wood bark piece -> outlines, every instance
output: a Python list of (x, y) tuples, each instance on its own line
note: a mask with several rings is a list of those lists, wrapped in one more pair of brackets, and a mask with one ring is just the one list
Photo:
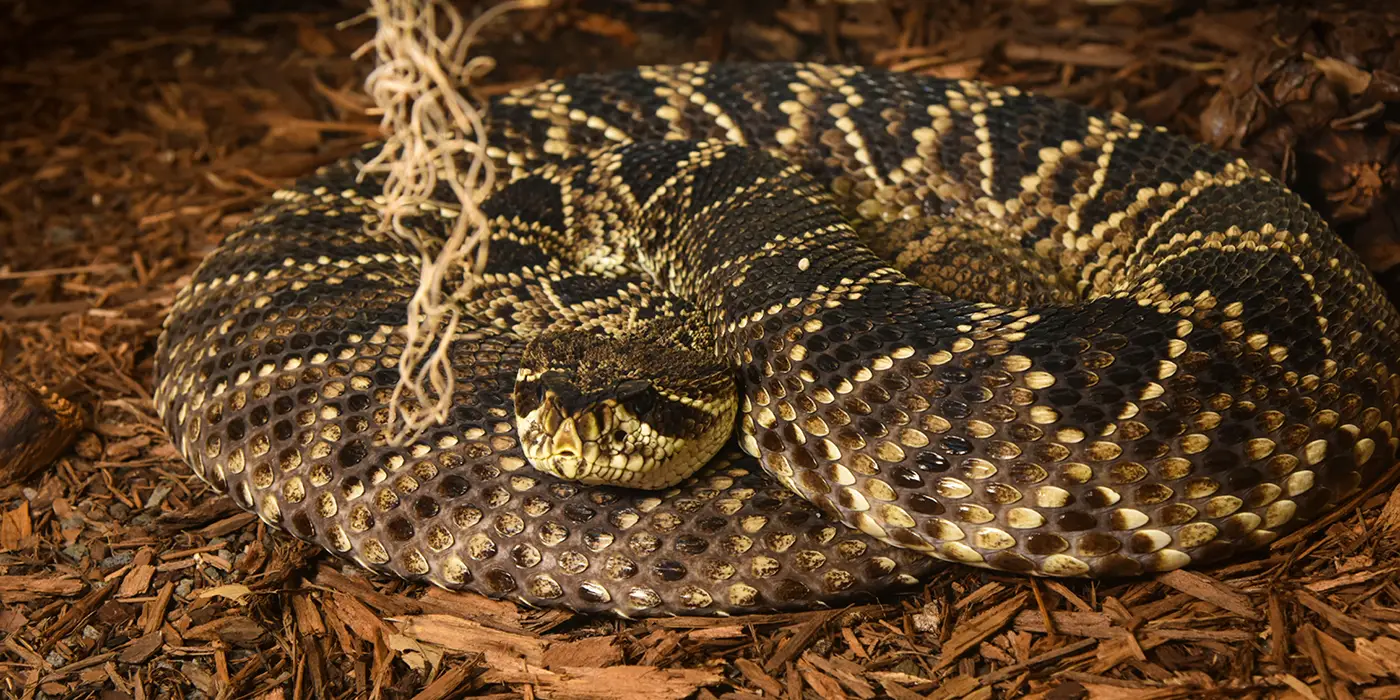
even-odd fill
[(46, 467), (73, 442), (82, 426), (81, 412), (75, 404), (54, 393), (46, 392), (42, 395), (26, 385), (0, 371), (0, 487), (24, 480)]

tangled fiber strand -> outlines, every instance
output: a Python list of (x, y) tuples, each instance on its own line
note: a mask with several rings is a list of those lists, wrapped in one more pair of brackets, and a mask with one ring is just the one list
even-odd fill
[[(399, 361), (401, 375), (391, 398), (392, 417), (398, 426), (390, 441), (396, 445), (411, 441), (446, 419), (455, 382), (447, 352), (458, 329), (459, 313), (446, 286), (457, 273), (465, 276), (455, 288), (465, 291), (485, 260), (488, 223), (477, 205), (494, 186), (495, 174), (486, 153), (487, 139), (480, 111), (471, 98), (470, 84), (495, 66), (489, 57), (467, 58), (474, 39), (487, 23), (511, 10), (544, 6), (544, 0), (509, 0), (488, 8), (468, 25), (450, 3), (443, 0), (372, 0), (369, 16), (377, 21), (376, 36), (356, 53), (357, 58), (373, 50), (377, 66), (366, 79), (366, 91), (376, 103), (386, 138), (382, 149), (362, 170), (384, 175), (383, 199), (379, 202), (381, 228), (417, 248), (420, 258), (420, 283), (407, 308), (406, 347)], [(428, 211), (452, 220), (452, 228), (445, 241), (430, 240), (411, 222)]]

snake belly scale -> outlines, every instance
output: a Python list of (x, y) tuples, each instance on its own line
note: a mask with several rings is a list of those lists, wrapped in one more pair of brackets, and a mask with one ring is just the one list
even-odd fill
[[(451, 345), (456, 384), (450, 420), (409, 446), (385, 441), (407, 301), (418, 283), (418, 252), (372, 226), (379, 181), (355, 178), (364, 155), (327, 167), (282, 193), (206, 258), (177, 299), (158, 348), (156, 401), (174, 442), (198, 475), (271, 523), (374, 570), (533, 604), (628, 615), (721, 614), (834, 604), (917, 582), (938, 559), (1040, 576), (1122, 576), (1168, 570), (1259, 548), (1324, 512), (1393, 465), (1397, 447), (1397, 313), (1359, 261), (1297, 196), (1249, 164), (1127, 118), (1008, 88), (850, 67), (806, 64), (687, 64), (552, 80), (494, 99), (486, 119), (501, 185), (484, 206), (494, 229), (486, 275), (461, 298), (466, 328)], [(699, 327), (691, 342), (729, 363), (738, 390), (732, 401), (735, 443), (681, 483), (650, 491), (566, 481), (531, 466), (516, 421), (516, 382), (534, 341), (554, 327), (674, 328)], [(639, 373), (664, 373), (667, 357), (635, 352)], [(424, 230), (446, 229), (431, 210), (417, 220)]]

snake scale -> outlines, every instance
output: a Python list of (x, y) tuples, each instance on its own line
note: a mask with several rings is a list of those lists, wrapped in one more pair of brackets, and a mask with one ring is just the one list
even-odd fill
[[(374, 227), (380, 181), (356, 173), (371, 151), (325, 168), (283, 192), (207, 257), (175, 302), (159, 346), (157, 404), (174, 442), (197, 474), (266, 521), (373, 570), (531, 604), (630, 615), (738, 613), (836, 604), (917, 583), (941, 560), (1044, 576), (1132, 576), (1210, 562), (1263, 546), (1325, 512), (1396, 461), (1398, 315), (1360, 262), (1297, 195), (1247, 163), (1126, 117), (1004, 87), (850, 67), (807, 64), (683, 64), (547, 81), (491, 100), (486, 119), (500, 184), (483, 206), (493, 227), (486, 273), (460, 297), (465, 329), (450, 346), (456, 382), (450, 419), (412, 444), (393, 448), (386, 439), (407, 301), (418, 283), (420, 252)], [(662, 453), (703, 458), (716, 456), (677, 484), (637, 490), (547, 474), (575, 469), (587, 456), (619, 475), (644, 474)], [(602, 390), (608, 407), (570, 424), (536, 411), (544, 403), (585, 402)], [(718, 423), (729, 444), (674, 435)], [(715, 386), (677, 387), (717, 367), (726, 378)], [(448, 212), (424, 211), (419, 226), (445, 232)], [(619, 380), (591, 389), (581, 376), (596, 370)]]

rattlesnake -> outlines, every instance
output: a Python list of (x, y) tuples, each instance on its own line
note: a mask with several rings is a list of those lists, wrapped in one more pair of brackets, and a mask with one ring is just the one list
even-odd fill
[[(177, 299), (159, 346), (157, 403), (175, 443), (198, 474), (267, 521), (376, 570), (535, 604), (632, 615), (732, 613), (838, 603), (918, 581), (939, 559), (1052, 577), (1137, 575), (1226, 558), (1305, 524), (1393, 464), (1397, 445), (1397, 313), (1359, 261), (1294, 193), (1247, 163), (1131, 119), (1004, 87), (850, 67), (807, 64), (684, 64), (548, 81), (492, 100), (486, 123), (501, 184), (484, 206), (493, 230), (486, 275), (460, 295), (466, 329), (453, 341), (454, 407), (448, 422), (402, 449), (386, 444), (406, 303), (418, 282), (418, 251), (372, 226), (380, 180), (355, 177), (371, 151), (326, 168), (285, 191), (209, 256)], [(697, 474), (661, 475), (667, 457), (697, 465), (720, 450)], [(643, 490), (585, 483), (600, 478), (664, 488)], [(441, 215), (426, 211), (417, 224), (446, 230)]]

